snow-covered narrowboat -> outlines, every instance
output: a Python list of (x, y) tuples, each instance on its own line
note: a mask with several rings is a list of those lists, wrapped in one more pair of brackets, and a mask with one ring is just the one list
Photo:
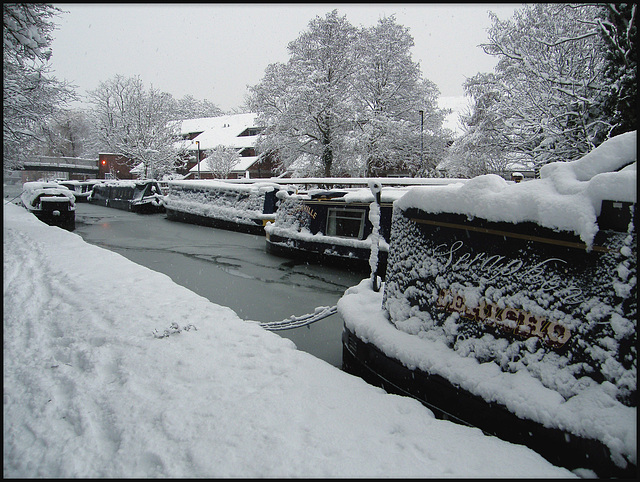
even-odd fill
[(49, 225), (57, 226), (70, 231), (75, 230), (75, 196), (70, 190), (53, 182), (26, 182), (23, 186), (23, 190), (21, 194), (21, 200), (24, 207), (42, 221)]
[(508, 441), (528, 446), (556, 465), (566, 467), (583, 477), (637, 477), (637, 243), (636, 232), (637, 172), (636, 131), (612, 138), (579, 160), (543, 166), (539, 179), (512, 184), (495, 175), (479, 176), (462, 185), (445, 187), (437, 191), (416, 187), (394, 203), (386, 279), (378, 292), (368, 279), (346, 291), (337, 306), (343, 320), (343, 369), (393, 392), (416, 398), (440, 417), (472, 426)]
[(120, 181), (109, 181), (94, 185), (91, 194), (88, 198), (89, 202), (108, 207), (139, 213), (157, 213), (164, 212), (163, 196), (158, 182), (154, 180), (122, 180)]
[(76, 202), (87, 202), (90, 195), (95, 185), (104, 181), (95, 179), (93, 180), (80, 181), (78, 180), (69, 180), (57, 181), (58, 184), (67, 188), (72, 191), (76, 199)]
[(248, 183), (234, 183), (221, 180), (177, 180), (167, 181), (168, 192), (164, 199), (164, 203), (168, 219), (171, 220), (252, 234), (264, 235), (264, 224), (274, 219), (279, 201), (276, 197), (276, 192), (285, 188), (272, 182), (255, 181)]
[[(267, 252), (276, 255), (309, 262), (343, 267), (358, 272), (376, 272), (379, 277), (384, 278), (388, 249), (393, 202), (407, 192), (408, 187), (385, 185), (383, 179), (369, 179), (370, 187), (362, 187), (322, 189), (313, 189), (295, 195), (282, 190), (278, 195), (283, 201), (279, 208), (274, 222), (265, 226)], [(462, 181), (457, 180), (434, 179), (431, 184), (439, 186)], [(429, 180), (422, 179), (420, 184), (429, 185)]]

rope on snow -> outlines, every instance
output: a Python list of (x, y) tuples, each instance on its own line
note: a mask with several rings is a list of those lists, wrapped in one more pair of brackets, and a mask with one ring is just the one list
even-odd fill
[(12, 199), (4, 203), (6, 205), (7, 205), (22, 195), (25, 191), (23, 189), (23, 191)]
[(326, 307), (325, 306), (315, 308), (313, 313), (302, 315), (297, 317), (292, 315), (290, 318), (280, 321), (272, 322), (253, 322), (258, 324), (262, 327), (270, 331), (286, 330), (309, 325), (334, 314), (337, 312), (337, 306)]

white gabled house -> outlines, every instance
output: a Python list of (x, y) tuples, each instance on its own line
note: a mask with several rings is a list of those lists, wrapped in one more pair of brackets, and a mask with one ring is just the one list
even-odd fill
[(219, 177), (209, 169), (206, 159), (210, 152), (218, 146), (232, 147), (238, 151), (240, 160), (231, 171), (227, 178), (267, 178), (275, 176), (273, 159), (268, 156), (256, 155), (255, 147), (258, 136), (262, 128), (256, 124), (257, 113), (244, 113), (205, 118), (182, 120), (180, 134), (188, 151), (198, 162), (190, 162), (187, 167), (188, 171), (184, 179), (210, 178)]

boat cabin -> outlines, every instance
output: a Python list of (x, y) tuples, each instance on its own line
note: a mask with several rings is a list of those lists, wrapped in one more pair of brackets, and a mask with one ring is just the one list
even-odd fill
[(157, 181), (153, 180), (141, 180), (137, 181), (112, 181), (96, 184), (93, 188), (92, 192), (88, 199), (92, 203), (108, 207), (139, 213), (153, 213), (164, 212), (163, 197), (161, 193), (161, 189)]
[(75, 229), (75, 196), (68, 188), (61, 186), (54, 182), (28, 182), (23, 184), (23, 191), (21, 195), (21, 200), (24, 207), (42, 221), (49, 225), (56, 226), (72, 231)]
[(168, 190), (164, 202), (168, 219), (218, 228), (254, 234), (264, 234), (264, 226), (268, 221), (273, 221), (280, 202), (276, 194), (282, 187), (275, 183), (258, 181), (258, 180), (247, 183), (234, 183), (223, 180), (205, 179), (207, 180), (179, 180), (167, 182)]
[[(283, 201), (279, 208), (274, 222), (265, 227), (267, 252), (280, 256), (323, 264), (334, 265), (365, 272), (369, 272), (374, 230), (374, 224), (370, 218), (371, 204), (377, 201), (369, 188), (350, 188), (348, 189), (320, 189), (301, 194), (279, 194)], [(374, 219), (379, 232), (375, 239), (377, 246), (377, 274), (383, 278), (386, 262), (393, 200), (406, 191), (398, 188), (384, 188), (378, 208), (379, 216)]]
[(84, 181), (74, 180), (63, 180), (58, 182), (56, 183), (67, 188), (73, 192), (77, 202), (87, 202), (89, 196), (90, 196), (94, 186), (99, 183), (105, 181), (97, 180), (88, 180)]
[(351, 270), (372, 273), (384, 280), (390, 234), (393, 203), (403, 195), (413, 186), (429, 186), (435, 188), (466, 181), (458, 179), (401, 178), (307, 178), (303, 179), (285, 179), (280, 182), (289, 181), (291, 186), (304, 187), (294, 193), (281, 191), (278, 195), (283, 201), (279, 208), (274, 222), (265, 227), (267, 252), (280, 256), (328, 265), (340, 266)]

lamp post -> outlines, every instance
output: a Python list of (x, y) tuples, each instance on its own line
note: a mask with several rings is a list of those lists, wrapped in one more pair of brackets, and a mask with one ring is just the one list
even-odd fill
[(421, 168), (422, 168), (424, 164), (423, 155), (423, 136), (424, 116), (424, 111), (420, 109), (419, 114), (420, 112), (421, 122), (421, 143), (420, 164)]
[(202, 178), (201, 177), (200, 172), (200, 141), (196, 140), (197, 150), (197, 161), (198, 175), (198, 179)]

